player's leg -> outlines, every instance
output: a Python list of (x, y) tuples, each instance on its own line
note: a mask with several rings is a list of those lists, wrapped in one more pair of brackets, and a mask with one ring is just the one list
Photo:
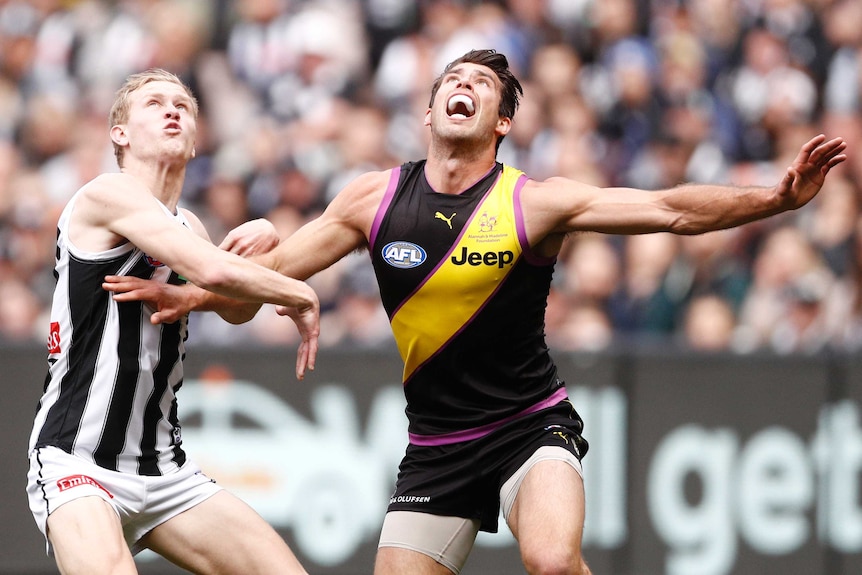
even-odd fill
[(197, 573), (234, 575), (241, 572), (245, 575), (298, 574), (306, 573), (286, 543), (260, 515), (244, 502), (224, 489), (205, 500), (160, 524), (141, 539), (140, 543), (185, 569)]
[[(529, 573), (553, 573), (575, 575), (589, 575), (590, 571), (583, 559), (581, 548), (585, 511), (585, 501), (583, 483), (578, 460), (566, 450), (553, 447), (544, 447), (540, 452), (547, 455), (529, 461), (519, 470), (524, 472), (519, 487), (515, 486), (517, 495), (506, 519), (512, 532), (518, 541), (523, 563)], [(551, 457), (546, 457), (554, 451), (558, 454)]]
[(406, 573), (413, 575), (447, 575), (458, 574), (466, 561), (475, 540), (479, 527), (479, 521), (456, 517), (435, 515), (409, 511), (391, 511), (386, 514), (381, 532), (374, 572), (377, 575), (398, 575)]
[(97, 496), (87, 496), (70, 501), (62, 505), (49, 515), (47, 521), (48, 538), (52, 546), (57, 565), (62, 575), (99, 575), (103, 574), (119, 575), (136, 574), (137, 572), (131, 553), (124, 538), (119, 518), (116, 512), (105, 500)]
[(374, 575), (392, 575), (408, 573), (415, 575), (451, 575), (453, 572), (430, 557), (417, 551), (393, 547), (378, 548), (375, 564)]

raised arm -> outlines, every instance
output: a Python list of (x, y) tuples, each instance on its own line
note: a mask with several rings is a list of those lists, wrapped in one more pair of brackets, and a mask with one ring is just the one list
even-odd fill
[(846, 143), (841, 137), (826, 141), (825, 136), (819, 134), (803, 146), (780, 182), (771, 187), (741, 187), (726, 185), (688, 184), (665, 190), (649, 191), (626, 188), (599, 188), (560, 178), (553, 178), (543, 182), (530, 182), (522, 195), (528, 234), (532, 243), (538, 243), (549, 235), (580, 231), (592, 231), (620, 234), (636, 234), (662, 231), (690, 235), (737, 226), (804, 206), (819, 192), (830, 169), (845, 160)]
[(283, 276), (232, 253), (222, 250), (166, 215), (158, 202), (139, 181), (123, 174), (110, 174), (99, 178), (87, 187), (76, 205), (76, 212), (80, 211), (80, 218), (73, 220), (72, 234), (86, 236), (104, 231), (117, 237), (127, 239), (151, 257), (163, 263), (193, 283), (209, 291), (247, 301), (283, 305), (303, 308), (317, 306), (317, 296), (304, 282)]
[[(388, 183), (391, 172), (371, 172), (358, 178), (344, 189), (332, 202), (320, 217), (308, 223), (290, 237), (284, 239), (272, 252), (252, 257), (259, 264), (295, 278), (305, 279), (331, 265), (349, 253), (366, 245), (375, 213)], [(192, 285), (179, 287), (159, 285), (134, 279), (109, 277), (103, 287), (115, 293), (115, 298), (121, 301), (142, 300), (151, 301), (157, 309), (150, 318), (155, 323), (172, 323), (191, 311), (223, 311), (233, 305), (227, 298)], [(226, 238), (226, 242), (232, 243), (236, 240)], [(279, 313), (287, 313), (284, 308)]]
[(98, 178), (84, 189), (77, 203), (71, 231), (73, 242), (81, 242), (87, 246), (116, 244), (117, 240), (127, 239), (151, 257), (161, 262), (199, 287), (226, 296), (257, 303), (270, 303), (297, 309), (294, 319), (303, 338), (297, 362), (297, 377), (302, 379), (306, 367), (313, 368), (316, 354), (319, 331), (319, 301), (314, 291), (304, 282), (287, 277), (229, 252), (222, 250), (166, 215), (159, 203), (139, 181), (124, 174), (112, 174)]
[(254, 260), (283, 274), (299, 279), (306, 279), (332, 265), (353, 251), (366, 247), (375, 215), (388, 184), (391, 171), (367, 173), (353, 180), (333, 199), (321, 216), (303, 226), (289, 237), (285, 239), (273, 250)]
[[(157, 309), (151, 316), (151, 323), (172, 323), (187, 313), (185, 307), (188, 301), (188, 307), (196, 296), (202, 299), (194, 308), (198, 311), (211, 311), (217, 313), (226, 321), (232, 324), (240, 324), (250, 321), (260, 309), (261, 303), (243, 301), (209, 292), (190, 284), (176, 285), (150, 281), (128, 276), (107, 276), (103, 285), (104, 289), (115, 292), (117, 301), (146, 301)], [(257, 219), (244, 223), (230, 231), (218, 247), (245, 257), (262, 254), (276, 247), (280, 240), (272, 223), (264, 219)], [(200, 236), (210, 240), (209, 235), (204, 226), (193, 213), (183, 210), (193, 229)]]

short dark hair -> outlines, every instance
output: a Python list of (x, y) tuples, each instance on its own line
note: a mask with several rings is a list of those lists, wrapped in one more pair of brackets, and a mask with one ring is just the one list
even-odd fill
[[(471, 50), (448, 64), (440, 75), (433, 83), (429, 107), (433, 105), (434, 100), (443, 78), (454, 66), (464, 63), (470, 63), (484, 66), (490, 68), (496, 75), (502, 84), (501, 97), (498, 113), (500, 117), (513, 118), (519, 104), (519, 100), (523, 93), (523, 88), (518, 80), (511, 71), (506, 56), (491, 49)], [(498, 150), (505, 136), (501, 136), (497, 139), (495, 149)]]
[(518, 107), (520, 98), (523, 94), (523, 88), (518, 80), (511, 71), (506, 56), (490, 48), (470, 51), (449, 63), (441, 74), (435, 80), (432, 86), (431, 96), (429, 106), (433, 105), (434, 100), (444, 77), (452, 68), (463, 63), (471, 63), (487, 67), (495, 73), (502, 85), (501, 99), (499, 109), (499, 116), (512, 119)]

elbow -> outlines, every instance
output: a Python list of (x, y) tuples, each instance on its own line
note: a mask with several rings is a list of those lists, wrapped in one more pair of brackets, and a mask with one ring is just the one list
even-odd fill
[(260, 308), (260, 304), (246, 304), (230, 309), (226, 309), (219, 311), (219, 315), (227, 322), (234, 325), (239, 325), (247, 322), (254, 318)]
[(194, 278), (190, 278), (197, 286), (212, 292), (225, 295), (229, 295), (233, 292), (232, 287), (237, 284), (237, 279), (231, 271), (231, 266), (217, 265), (205, 266), (202, 271), (196, 274)]

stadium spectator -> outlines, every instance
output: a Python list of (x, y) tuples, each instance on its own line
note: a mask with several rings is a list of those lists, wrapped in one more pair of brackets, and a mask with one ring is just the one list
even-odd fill
[[(0, 273), (24, 286), (43, 307), (47, 305), (43, 278), (54, 257), (14, 215), (21, 182), (29, 182), (25, 206), (46, 195), (41, 215), (49, 221), (74, 188), (112, 165), (102, 120), (123, 77), (157, 62), (179, 74), (200, 94), (199, 155), (189, 164), (184, 203), (203, 214), (220, 189), (245, 194), (245, 206), (229, 213), (231, 221), (289, 213), (307, 220), (317, 215), (345, 180), (365, 166), (391, 164), (421, 155), (428, 144), (413, 119), (427, 104), (427, 90), (443, 62), (479, 44), (508, 52), (526, 90), (514, 128), (500, 150), (500, 158), (541, 179), (555, 173), (602, 186), (618, 181), (651, 190), (692, 180), (757, 185), (772, 182), (801, 143), (817, 132), (842, 134), (849, 143), (848, 159), (806, 217), (783, 223), (799, 229), (832, 272), (831, 289), (843, 306), (829, 304), (830, 345), (861, 348), (856, 308), (862, 173), (862, 24), (862, 7), (852, 0), (815, 3), (793, 0), (748, 3), (696, 0), (684, 4), (607, 1), (444, 0), (418, 3), (344, 0), (335, 4), (326, 0), (243, 0), (233, 3), (159, 0), (0, 2)], [(751, 225), (740, 232), (710, 241), (684, 237), (667, 273), (684, 306), (695, 295), (716, 292), (740, 313), (756, 254), (774, 226)], [(338, 287), (351, 284), (347, 267), (320, 281), (333, 322), (343, 306)], [(293, 335), (285, 329), (276, 338), (262, 325), (248, 331), (249, 345), (272, 345)], [(229, 344), (229, 331), (192, 329), (190, 343)], [(747, 299), (767, 299), (766, 310), (785, 300), (780, 289), (762, 297), (756, 285)], [(560, 270), (554, 284), (565, 292), (576, 277)], [(667, 343), (684, 340), (682, 319), (678, 316)], [(738, 315), (738, 333), (751, 333), (748, 312)], [(33, 325), (34, 341), (42, 342), (46, 325)], [(54, 235), (51, 221), (38, 224), (42, 236)], [(756, 337), (749, 345), (769, 348), (768, 338)], [(18, 336), (0, 327), (0, 339)], [(593, 347), (608, 345), (602, 334)], [(581, 307), (568, 300), (568, 312)], [(622, 295), (620, 305), (635, 306)]]

